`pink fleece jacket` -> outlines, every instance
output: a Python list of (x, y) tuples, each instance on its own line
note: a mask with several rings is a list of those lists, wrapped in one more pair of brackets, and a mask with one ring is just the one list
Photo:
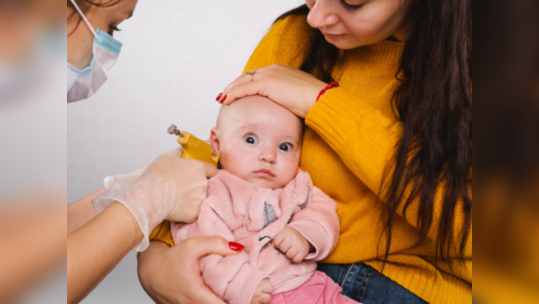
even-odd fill
[[(202, 205), (198, 220), (190, 224), (172, 223), (172, 234), (175, 244), (191, 237), (218, 235), (228, 240), (238, 242), (245, 246), (245, 250), (239, 254), (225, 257), (218, 255), (211, 255), (201, 259), (202, 276), (207, 286), (229, 304), (244, 304), (250, 303), (258, 283), (265, 278), (269, 278), (275, 289), (274, 294), (295, 289), (310, 279), (316, 268), (316, 261), (326, 258), (336, 245), (339, 233), (339, 222), (336, 212), (336, 203), (319, 189), (313, 186), (309, 174), (300, 170), (296, 177), (282, 189), (272, 190), (259, 187), (236, 176), (225, 170), (221, 171), (209, 181), (208, 196)], [(304, 261), (298, 264), (293, 263), (273, 245), (272, 240), (285, 227), (290, 227), (301, 233), (316, 249), (308, 255)]]

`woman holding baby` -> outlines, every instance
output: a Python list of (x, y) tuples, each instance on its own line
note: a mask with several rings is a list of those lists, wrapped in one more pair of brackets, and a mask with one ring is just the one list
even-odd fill
[[(311, 175), (313, 183), (337, 202), (341, 229), (337, 247), (318, 267), (341, 286), (345, 295), (362, 303), (454, 303), (471, 302), (472, 294), (472, 59), (472, 13), (470, 0), (441, 1), (413, 0), (307, 0), (305, 4), (279, 17), (252, 55), (245, 69), (246, 73), (230, 84), (217, 98), (220, 103), (227, 105), (242, 97), (256, 94), (265, 96), (306, 120), (300, 168)], [(153, 238), (164, 242), (151, 242), (149, 249), (140, 255), (139, 272), (142, 284), (153, 298), (173, 302), (178, 296), (179, 285), (186, 290), (191, 282), (168, 280), (179, 262), (166, 258), (172, 244), (166, 230), (162, 227), (153, 233)]]

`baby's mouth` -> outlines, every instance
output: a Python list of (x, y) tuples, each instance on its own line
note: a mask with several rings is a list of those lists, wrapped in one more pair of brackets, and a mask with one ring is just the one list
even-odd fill
[(265, 169), (261, 169), (257, 171), (252, 172), (256, 175), (264, 177), (269, 177), (273, 178), (276, 176), (269, 170)]

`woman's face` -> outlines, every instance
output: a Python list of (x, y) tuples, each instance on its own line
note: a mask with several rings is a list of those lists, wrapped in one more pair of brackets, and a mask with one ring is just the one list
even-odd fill
[(406, 16), (409, 0), (306, 0), (306, 4), (310, 9), (307, 20), (311, 26), (320, 30), (328, 42), (343, 50), (356, 48), (361, 46), (373, 44), (386, 39), (392, 36), (401, 42), (407, 40), (406, 21)]
[[(68, 18), (68, 44), (67, 48), (68, 54), (68, 62), (75, 67), (81, 69), (89, 65), (92, 57), (93, 44), (94, 36), (83, 20), (77, 25), (80, 16), (76, 10), (73, 10), (74, 18)], [(138, 0), (121, 0), (116, 4), (109, 7), (100, 7), (91, 4), (89, 10), (85, 14), (89, 22), (95, 30), (99, 29), (113, 36), (114, 32), (118, 30), (118, 26), (125, 20), (131, 17), (133, 13)], [(108, 0), (98, 1), (96, 3), (107, 3)], [(68, 17), (71, 16), (71, 12), (68, 8)]]

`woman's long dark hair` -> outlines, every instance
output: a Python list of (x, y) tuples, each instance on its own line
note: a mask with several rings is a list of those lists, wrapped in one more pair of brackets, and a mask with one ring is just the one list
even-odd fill
[[(75, 0), (75, 1), (83, 13), (85, 13), (92, 7), (90, 6), (103, 7), (110, 7), (115, 5), (122, 1), (123, 0), (113, 0), (105, 1), (101, 3), (90, 0)], [(68, 36), (72, 34), (77, 29), (80, 24), (82, 20), (82, 18), (76, 10), (70, 0), (67, 0), (67, 7), (72, 8), (72, 11), (70, 15), (69, 15), (67, 19), (69, 19), (77, 17), (78, 19), (77, 23), (75, 27), (68, 35)]]
[[(393, 108), (403, 125), (403, 134), (397, 146), (394, 161), (390, 166), (383, 185), (387, 209), (387, 229), (386, 260), (389, 253), (392, 235), (391, 230), (393, 218), (399, 208), (404, 206), (404, 217), (411, 204), (418, 204), (417, 224), (422, 236), (415, 245), (422, 243), (432, 228), (437, 229), (437, 257), (447, 261), (457, 253), (459, 259), (464, 259), (465, 246), (470, 233), (472, 220), (472, 203), (469, 191), (472, 180), (472, 98), (471, 90), (472, 78), (472, 11), (471, 0), (434, 1), (430, 0), (409, 0), (408, 18), (412, 26), (412, 32), (405, 44), (399, 71), (396, 76), (401, 82), (392, 101)], [(316, 75), (325, 82), (333, 81), (331, 74), (339, 55), (339, 49), (325, 41), (319, 30), (313, 29), (310, 45), (301, 69)], [(442, 208), (439, 221), (435, 221), (434, 203), (436, 191), (442, 191)], [(461, 235), (454, 235), (455, 213), (465, 214)], [(308, 15), (309, 9), (305, 4), (282, 15), (279, 20), (291, 15)]]

